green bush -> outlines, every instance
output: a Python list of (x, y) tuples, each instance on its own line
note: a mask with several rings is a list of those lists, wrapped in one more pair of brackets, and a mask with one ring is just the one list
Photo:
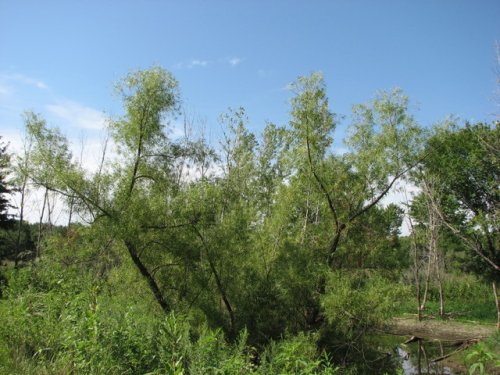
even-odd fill
[(301, 333), (297, 335), (281, 341), (272, 342), (262, 354), (262, 360), (258, 372), (264, 374), (323, 374), (325, 375), (338, 373), (338, 369), (332, 366), (327, 355), (318, 356), (317, 350), (316, 339), (311, 335)]
[[(11, 374), (218, 374), (293, 374), (297, 373), (328, 374), (334, 372), (326, 360), (317, 356), (315, 340), (305, 334), (272, 343), (260, 358), (257, 350), (247, 344), (248, 333), (244, 328), (235, 342), (229, 343), (220, 329), (211, 329), (195, 309), (191, 314), (172, 313), (165, 316), (148, 293), (139, 293), (145, 288), (129, 261), (117, 262), (114, 267), (108, 268), (106, 277), (102, 278), (103, 261), (95, 260), (91, 250), (59, 249), (57, 254), (48, 252), (39, 262), (23, 268), (10, 270), (6, 274), (8, 282), (3, 291), (3, 297), (0, 301), (0, 373)], [(70, 246), (59, 237), (48, 241), (63, 246)], [(91, 254), (95, 266), (89, 266), (86, 260)]]
[(333, 327), (335, 332), (350, 340), (361, 337), (363, 333), (381, 324), (388, 318), (392, 316), (394, 310), (399, 308), (401, 301), (407, 299), (410, 294), (409, 288), (397, 283), (391, 282), (377, 273), (364, 270), (350, 270), (346, 271), (339, 271), (331, 273), (327, 281), (326, 292), (322, 299), (322, 307), (328, 321)]

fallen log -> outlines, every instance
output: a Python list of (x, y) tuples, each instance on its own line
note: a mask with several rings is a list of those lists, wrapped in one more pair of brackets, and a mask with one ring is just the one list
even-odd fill
[(454, 351), (447, 354), (439, 357), (432, 360), (433, 363), (436, 363), (444, 360), (452, 356), (461, 351), (466, 349), (472, 345), (478, 342), (478, 340), (473, 340), (469, 341), (466, 341), (455, 350)]
[(427, 320), (421, 321), (411, 318), (395, 318), (384, 325), (381, 330), (385, 333), (402, 336), (412, 336), (423, 339), (430, 340), (437, 340), (461, 343), (469, 341), (484, 339), (494, 334), (496, 330), (495, 325), (472, 324), (459, 322), (449, 321)]

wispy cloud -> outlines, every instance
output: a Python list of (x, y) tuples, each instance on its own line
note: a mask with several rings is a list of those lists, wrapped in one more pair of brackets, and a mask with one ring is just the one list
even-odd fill
[(202, 68), (207, 67), (211, 62), (207, 60), (195, 59), (191, 59), (193, 60), (180, 62), (176, 64), (175, 63), (175, 68), (180, 69), (185, 69)]
[(59, 118), (65, 121), (70, 125), (78, 128), (94, 130), (104, 128), (106, 123), (106, 119), (103, 113), (97, 110), (73, 101), (66, 100), (58, 103), (52, 104), (46, 106), (47, 110)]
[(203, 60), (193, 59), (195, 60), (191, 60), (188, 64), (187, 67), (190, 68), (200, 67), (204, 67), (208, 66), (209, 62), (210, 61)]
[(12, 73), (14, 74), (3, 74), (1, 77), (6, 80), (9, 80), (19, 82), (28, 85), (33, 86), (39, 89), (44, 89), (44, 90), (49, 88), (47, 84), (41, 80), (36, 79), (26, 75), (17, 73)]
[(188, 69), (201, 68), (205, 68), (209, 66), (220, 65), (230, 65), (232, 68), (242, 63), (245, 60), (242, 58), (237, 56), (229, 58), (221, 58), (213, 60), (196, 59), (192, 59), (188, 61), (183, 61), (178, 63), (174, 65), (175, 68), (180, 69)]
[(243, 61), (243, 59), (238, 57), (234, 57), (230, 59), (229, 58), (228, 62), (230, 65), (234, 67), (242, 63)]

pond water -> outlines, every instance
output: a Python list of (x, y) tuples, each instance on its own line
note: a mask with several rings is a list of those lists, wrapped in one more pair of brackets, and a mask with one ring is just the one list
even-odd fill
[(372, 336), (370, 340), (380, 353), (385, 353), (385, 357), (380, 362), (373, 372), (369, 373), (392, 374), (418, 375), (429, 374), (454, 375), (458, 375), (462, 372), (455, 372), (440, 361), (434, 363), (434, 360), (455, 351), (458, 347), (452, 343), (436, 341), (430, 341), (418, 340), (407, 344), (403, 343), (409, 338), (406, 337), (383, 335)]
[[(448, 367), (443, 365), (442, 362), (432, 362), (433, 358), (429, 358), (425, 346), (429, 347), (429, 343), (416, 343), (414, 350), (400, 347), (397, 348), (397, 353), (401, 361), (401, 366), (405, 375), (422, 374), (431, 374), (454, 375), (456, 374)], [(418, 353), (420, 353), (420, 358), (418, 354)]]

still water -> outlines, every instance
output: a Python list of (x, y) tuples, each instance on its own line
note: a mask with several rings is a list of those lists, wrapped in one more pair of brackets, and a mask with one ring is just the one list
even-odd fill
[(425, 348), (430, 346), (430, 343), (417, 342), (413, 347), (407, 348), (397, 347), (397, 354), (401, 360), (401, 366), (404, 374), (407, 375), (433, 374), (452, 375), (457, 374), (449, 368), (443, 365), (442, 362), (433, 362), (433, 358), (428, 358), (429, 354)]
[(458, 375), (463, 373), (458, 370), (453, 370), (440, 361), (434, 362), (435, 359), (442, 357), (457, 350), (457, 346), (452, 343), (447, 342), (418, 340), (412, 343), (404, 344), (407, 337), (384, 335), (378, 335), (371, 338), (372, 345), (376, 346), (378, 352), (385, 353), (385, 357), (376, 365), (370, 373), (377, 374), (394, 374), (417, 375), (431, 374), (452, 375)]

